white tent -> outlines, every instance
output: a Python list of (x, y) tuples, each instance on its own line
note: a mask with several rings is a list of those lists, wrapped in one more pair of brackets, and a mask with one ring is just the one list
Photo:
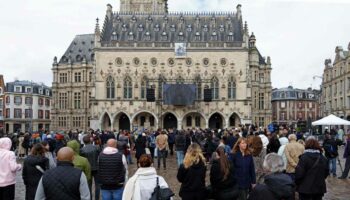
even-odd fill
[(317, 121), (312, 122), (313, 127), (314, 126), (319, 125), (350, 125), (350, 121), (345, 120), (335, 116), (335, 115), (332, 114), (328, 116), (321, 119)]

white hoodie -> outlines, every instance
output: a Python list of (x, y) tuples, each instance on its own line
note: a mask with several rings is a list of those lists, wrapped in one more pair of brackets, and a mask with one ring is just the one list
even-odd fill
[(139, 168), (135, 173), (129, 180), (126, 185), (123, 192), (123, 200), (149, 200), (151, 197), (154, 190), (156, 186), (157, 176), (159, 180), (159, 184), (160, 188), (168, 188), (168, 184), (165, 181), (163, 177), (157, 175), (157, 173), (154, 167), (149, 167), (147, 168)]

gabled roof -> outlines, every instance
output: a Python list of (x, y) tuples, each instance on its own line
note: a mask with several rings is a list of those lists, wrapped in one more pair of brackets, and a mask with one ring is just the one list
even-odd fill
[(85, 57), (87, 63), (93, 61), (94, 57), (93, 49), (94, 47), (94, 34), (84, 34), (82, 35), (76, 35), (75, 37), (66, 51), (59, 61), (59, 63), (68, 63), (70, 59), (71, 63), (78, 62), (82, 62)]
[[(117, 13), (112, 14), (111, 20), (107, 17), (106, 17), (101, 37), (102, 43), (108, 43), (112, 41), (117, 41), (136, 42), (140, 41), (145, 42), (163, 42), (167, 43), (171, 42), (212, 42), (243, 41), (242, 19), (232, 12), (226, 13), (179, 13), (159, 14), (127, 13)], [(197, 36), (200, 36), (199, 41)]]

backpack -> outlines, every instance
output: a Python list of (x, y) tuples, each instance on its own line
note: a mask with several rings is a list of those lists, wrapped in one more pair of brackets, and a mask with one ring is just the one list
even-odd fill
[(156, 147), (156, 139), (155, 135), (150, 135), (148, 139), (149, 141), (148, 140), (149, 144), (149, 147), (154, 148)]

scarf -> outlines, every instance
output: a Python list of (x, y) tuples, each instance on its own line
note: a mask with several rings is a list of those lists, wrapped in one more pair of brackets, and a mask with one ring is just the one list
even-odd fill
[(140, 191), (140, 186), (138, 183), (138, 177), (141, 176), (156, 175), (157, 173), (154, 167), (150, 167), (146, 168), (139, 168), (135, 173), (128, 181), (124, 189), (123, 194), (123, 200), (141, 200)]

